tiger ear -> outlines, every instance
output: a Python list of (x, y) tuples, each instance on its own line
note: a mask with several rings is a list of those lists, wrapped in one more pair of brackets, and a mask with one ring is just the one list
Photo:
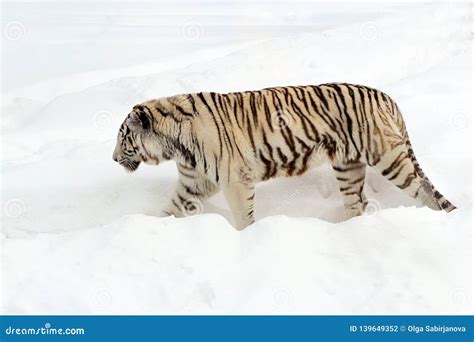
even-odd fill
[(135, 106), (133, 110), (130, 114), (128, 119), (128, 123), (131, 128), (137, 130), (147, 131), (151, 129), (152, 122), (152, 118), (146, 112), (143, 108), (143, 106)]

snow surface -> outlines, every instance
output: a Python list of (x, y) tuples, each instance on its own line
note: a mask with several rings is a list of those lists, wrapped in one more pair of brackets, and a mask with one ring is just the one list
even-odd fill
[[(403, 4), (315, 3), (289, 3), (195, 4), (185, 10), (179, 4), (168, 2), (160, 4), (54, 3), (4, 3), (2, 17), (2, 186), (2, 314), (451, 314), (472, 314), (472, 106), (472, 62), (469, 3)], [(419, 163), (439, 190), (460, 208), (449, 214), (422, 208), (376, 173), (369, 172), (365, 190), (370, 202), (368, 214), (340, 223), (342, 204), (331, 169), (324, 166), (298, 178), (278, 179), (259, 184), (256, 197), (257, 222), (240, 233), (232, 229), (230, 211), (221, 193), (205, 203), (204, 214), (180, 219), (156, 217), (170, 196), (177, 178), (175, 165), (143, 166), (131, 176), (111, 160), (117, 129), (132, 105), (147, 99), (179, 93), (209, 90), (225, 92), (291, 84), (316, 84), (334, 81), (359, 83), (381, 88), (400, 104)]]

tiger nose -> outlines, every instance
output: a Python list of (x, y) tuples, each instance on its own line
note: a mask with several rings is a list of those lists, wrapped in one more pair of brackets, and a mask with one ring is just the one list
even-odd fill
[(121, 150), (119, 146), (120, 145), (116, 145), (113, 151), (112, 156), (112, 157), (115, 162), (117, 162), (121, 159), (122, 155)]

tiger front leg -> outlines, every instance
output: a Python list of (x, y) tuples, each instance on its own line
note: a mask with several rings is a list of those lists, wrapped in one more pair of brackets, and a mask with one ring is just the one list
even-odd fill
[(254, 208), (255, 186), (254, 184), (248, 184), (238, 181), (230, 182), (223, 190), (236, 222), (236, 229), (241, 230), (255, 222), (254, 215)]
[(174, 193), (171, 197), (169, 204), (162, 210), (159, 216), (162, 217), (172, 216), (179, 217), (184, 217), (199, 214), (203, 212), (203, 201), (202, 203), (203, 196), (197, 196), (192, 194), (188, 192), (186, 187), (179, 183)]
[(174, 193), (171, 197), (169, 204), (165, 208), (159, 216), (163, 217), (169, 216), (182, 217), (203, 213), (203, 201), (215, 194), (218, 190), (218, 186), (214, 184), (194, 171), (193, 169), (178, 165), (179, 177), (179, 182)]

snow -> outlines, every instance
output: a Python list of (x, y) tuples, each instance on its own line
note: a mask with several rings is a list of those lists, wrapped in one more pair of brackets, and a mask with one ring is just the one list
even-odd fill
[[(472, 106), (472, 65), (469, 3), (365, 4), (328, 4), (294, 3), (269, 6), (263, 2), (249, 5), (193, 5), (187, 11), (168, 2), (161, 5), (122, 3), (118, 6), (65, 3), (3, 3), (2, 120), (2, 268), (2, 314), (465, 314), (472, 313)], [(315, 84), (333, 81), (361, 83), (385, 90), (400, 104), (419, 163), (440, 192), (460, 208), (449, 214), (422, 208), (380, 176), (370, 170), (365, 189), (371, 205), (367, 214), (341, 223), (342, 203), (332, 171), (325, 165), (299, 178), (275, 179), (258, 185), (256, 200), (257, 222), (240, 233), (232, 229), (230, 211), (221, 193), (204, 203), (204, 214), (180, 219), (156, 217), (172, 192), (177, 176), (175, 165), (143, 166), (130, 176), (111, 159), (117, 129), (132, 105), (147, 99), (180, 93), (209, 90), (221, 92), (254, 89), (276, 85)]]
[[(92, 313), (167, 314), (243, 314), (297, 314), (392, 313), (409, 312), (413, 314), (432, 312), (459, 313), (464, 307), (458, 302), (461, 295), (467, 296), (466, 264), (469, 259), (469, 241), (459, 241), (459, 235), (469, 236), (469, 210), (462, 209), (452, 215), (433, 213), (428, 209), (405, 208), (400, 218), (401, 209), (388, 209), (372, 216), (360, 217), (339, 225), (312, 218), (293, 219), (285, 216), (267, 217), (241, 233), (235, 231), (219, 214), (209, 214), (177, 220), (173, 218), (164, 219), (138, 214), (124, 216), (107, 225), (59, 234), (37, 234), (35, 238), (12, 239), (6, 244), (4, 273), (17, 276), (6, 278), (8, 312), (64, 314)], [(19, 251), (29, 251), (19, 258)], [(445, 250), (443, 258), (438, 255)]]

